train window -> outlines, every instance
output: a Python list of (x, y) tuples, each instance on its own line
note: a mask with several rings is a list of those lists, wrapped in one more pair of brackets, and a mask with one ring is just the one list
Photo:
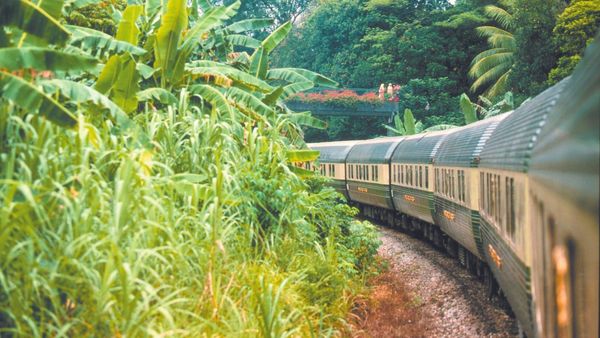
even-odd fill
[(415, 166), (414, 169), (415, 178), (414, 179), (414, 185), (417, 186), (418, 186), (419, 176), (418, 166)]
[(422, 173), (423, 169), (422, 166), (417, 167), (419, 168), (419, 180), (418, 185), (419, 187), (423, 187), (423, 171)]
[(369, 166), (367, 165), (365, 165), (365, 180), (369, 180), (370, 179)]
[(502, 215), (501, 211), (502, 206), (501, 185), (501, 179), (499, 175), (496, 175), (496, 181), (497, 185), (496, 194), (497, 194), (496, 198), (497, 204), (496, 216), (496, 220), (500, 225), (502, 222)]
[(429, 189), (429, 169), (426, 165), (425, 170), (425, 188), (428, 189)]
[(412, 165), (411, 165), (409, 170), (410, 178), (410, 185), (413, 186), (414, 184), (414, 171), (413, 171), (414, 169)]
[(484, 183), (485, 185), (484, 177), (484, 173), (482, 172), (480, 172), (480, 202), (480, 206), (482, 210), (485, 210), (485, 198), (484, 191), (485, 193)]
[(397, 167), (396, 165), (393, 165), (393, 171), (392, 182), (395, 182), (396, 179)]
[(515, 240), (516, 221), (515, 212), (515, 203), (514, 205), (515, 198), (514, 193), (515, 195), (514, 186), (514, 178), (510, 178), (506, 177), (506, 215), (507, 233), (514, 242)]

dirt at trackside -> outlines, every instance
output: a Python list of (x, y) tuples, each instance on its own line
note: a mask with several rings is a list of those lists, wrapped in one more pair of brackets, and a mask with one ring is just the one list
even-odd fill
[(380, 227), (382, 245), (379, 250), (379, 255), (389, 263), (389, 269), (371, 281), (373, 289), (366, 299), (358, 300), (354, 313), (352, 337), (515, 337), (518, 331), (516, 321), (509, 316), (498, 300), (488, 300), (483, 284), (461, 267), (459, 263), (426, 243), (391, 229)]

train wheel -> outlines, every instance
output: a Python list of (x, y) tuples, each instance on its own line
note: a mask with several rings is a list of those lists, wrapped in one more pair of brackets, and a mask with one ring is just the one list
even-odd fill
[(493, 297), (497, 292), (497, 286), (493, 276), (489, 268), (486, 267), (484, 270), (484, 285), (485, 283), (488, 299), (492, 299)]

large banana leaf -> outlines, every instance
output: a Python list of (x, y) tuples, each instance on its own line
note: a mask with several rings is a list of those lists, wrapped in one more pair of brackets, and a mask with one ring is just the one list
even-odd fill
[[(69, 38), (69, 31), (63, 26), (50, 14), (40, 7), (28, 0), (2, 0), (0, 3), (0, 26), (15, 26), (25, 32), (33, 35), (53, 44), (63, 44)], [(62, 1), (58, 0), (52, 0), (54, 1), (62, 7)], [(48, 5), (46, 6), (51, 8), (54, 6)]]
[(46, 48), (38, 47), (24, 47), (18, 48), (15, 47), (11, 48), (0, 48), (0, 68), (7, 69), (11, 71), (22, 69), (28, 69), (72, 72), (91, 70), (97, 66), (98, 61), (94, 58), (73, 54), (63, 52)]
[(230, 25), (225, 28), (230, 32), (235, 33), (241, 33), (254, 30), (258, 30), (267, 28), (271, 26), (274, 22), (274, 20), (269, 18), (262, 18), (260, 19), (251, 19), (241, 20)]
[(160, 68), (162, 73), (162, 83), (164, 88), (167, 79), (171, 80), (175, 78), (173, 70), (176, 61), (178, 48), (183, 30), (187, 28), (188, 23), (186, 5), (186, 0), (170, 0), (167, 5), (167, 9), (161, 20), (161, 25), (157, 31), (154, 50), (155, 54), (155, 68)]
[(320, 74), (310, 71), (304, 69), (294, 68), (279, 68), (275, 69), (272, 69), (267, 72), (267, 79), (274, 80), (280, 80), (292, 83), (300, 82), (311, 81), (316, 85), (314, 86), (335, 88), (339, 86), (338, 83)]
[(262, 102), (269, 106), (271, 106), (275, 105), (280, 98), (284, 91), (284, 88), (280, 86), (281, 87), (278, 87), (270, 93), (267, 94), (262, 100)]
[(116, 39), (118, 40), (127, 42), (133, 45), (138, 45), (138, 38), (140, 31), (136, 24), (136, 21), (143, 11), (143, 6), (139, 5), (128, 5), (123, 14), (117, 30)]
[(302, 162), (313, 161), (318, 159), (320, 154), (320, 151), (312, 150), (288, 150), (286, 153), (286, 157), (289, 162)]
[(184, 69), (186, 64), (189, 60), (192, 53), (199, 43), (203, 34), (221, 25), (227, 20), (237, 13), (240, 3), (241, 2), (237, 1), (228, 7), (212, 7), (203, 15), (198, 20), (194, 26), (186, 33), (185, 38), (177, 54), (175, 62), (171, 71), (171, 80), (176, 82), (182, 78)]
[(230, 34), (232, 35), (227, 35), (226, 38), (229, 43), (234, 46), (238, 46), (250, 48), (256, 48), (260, 47), (261, 42), (260, 41), (249, 36), (237, 34)]
[(157, 101), (163, 104), (177, 104), (178, 102), (177, 98), (170, 92), (164, 89), (160, 88), (148, 88), (137, 93), (137, 97), (139, 101), (143, 102), (152, 100)]
[(235, 87), (232, 87), (227, 90), (226, 95), (229, 101), (236, 105), (242, 111), (255, 117), (255, 113), (261, 116), (266, 117), (275, 115), (275, 111), (271, 108), (265, 104), (259, 99), (246, 91), (240, 89)]
[(71, 127), (75, 125), (77, 121), (76, 116), (63, 105), (50, 95), (37, 86), (0, 68), (0, 97), (9, 100), (29, 113), (37, 113), (45, 117), (50, 121), (62, 126)]
[(473, 104), (465, 93), (463, 93), (460, 97), (460, 106), (465, 118), (465, 123), (468, 124), (476, 122), (478, 120), (477, 117)]
[(407, 108), (404, 112), (404, 119), (405, 135), (412, 135), (416, 134), (416, 121), (413, 114), (411, 110)]
[(147, 50), (124, 41), (120, 41), (105, 33), (92, 29), (83, 27), (66, 25), (66, 27), (72, 34), (71, 45), (80, 47), (82, 49), (98, 57), (106, 56), (109, 54), (119, 54), (127, 52), (133, 55), (142, 55), (146, 53)]
[(231, 107), (227, 99), (223, 93), (217, 89), (211, 86), (207, 85), (195, 85), (188, 87), (191, 93), (199, 95), (203, 99), (209, 103), (217, 112), (222, 113), (232, 114)]
[[(266, 93), (270, 92), (274, 89), (269, 84), (249, 74), (232, 67), (225, 65), (221, 65), (223, 66), (193, 67), (186, 70), (196, 76), (219, 76), (229, 78), (235, 83), (239, 84), (251, 90), (257, 90)], [(195, 63), (202, 65), (202, 61), (199, 63)]]
[(140, 129), (138, 125), (134, 123), (120, 107), (104, 95), (84, 84), (67, 80), (55, 79), (40, 82), (41, 86), (48, 92), (52, 91), (57, 92), (71, 101), (77, 103), (83, 103), (90, 102), (99, 107), (106, 109), (122, 133), (132, 137), (146, 147), (151, 147), (148, 136)]
[(250, 60), (250, 73), (254, 76), (261, 79), (265, 79), (267, 73), (268, 67), (268, 52), (262, 46), (255, 50)]
[(327, 123), (314, 117), (308, 112), (301, 112), (299, 113), (293, 113), (287, 115), (288, 119), (297, 124), (318, 129), (327, 129)]
[(282, 96), (281, 95), (281, 99), (285, 99), (297, 93), (305, 91), (310, 89), (314, 87), (314, 83), (310, 81), (303, 81), (305, 82), (300, 82), (291, 84), (284, 87), (284, 92)]
[(129, 113), (135, 110), (138, 102), (136, 94), (140, 90), (139, 83), (140, 77), (136, 63), (131, 56), (126, 54), (122, 56), (113, 55), (105, 65), (95, 85), (95, 89), (102, 93), (106, 94), (125, 111)]
[(289, 21), (279, 27), (268, 36), (261, 44), (267, 53), (268, 55), (272, 51), (286, 38), (290, 31), (292, 27), (292, 23)]

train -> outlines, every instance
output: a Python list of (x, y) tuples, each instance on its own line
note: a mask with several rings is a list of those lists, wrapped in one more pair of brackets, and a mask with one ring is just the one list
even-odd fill
[(599, 229), (600, 95), (600, 44), (596, 38), (572, 75), (512, 111), (457, 128), (408, 136), (384, 137), (368, 140), (309, 143), (308, 148), (320, 151), (320, 158), (312, 165), (323, 175), (331, 178), (331, 185), (366, 217), (408, 230), (425, 238), (455, 257), (467, 268), (482, 279), (490, 296), (499, 295), (506, 300), (519, 323), (520, 332), (526, 337), (599, 337)]

